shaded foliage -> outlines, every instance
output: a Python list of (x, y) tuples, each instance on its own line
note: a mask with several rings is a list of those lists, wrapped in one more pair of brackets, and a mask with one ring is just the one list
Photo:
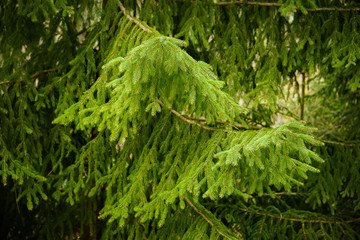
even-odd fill
[[(278, 239), (357, 239), (359, 226), (360, 159), (359, 102), (360, 15), (357, 1), (322, 0), (235, 3), (214, 1), (117, 1), (65, 1), (4, 1), (0, 6), (0, 127), (1, 222), (0, 238), (15, 239), (98, 239), (126, 238), (131, 239)], [(280, 116), (284, 117), (282, 125), (275, 121)]]

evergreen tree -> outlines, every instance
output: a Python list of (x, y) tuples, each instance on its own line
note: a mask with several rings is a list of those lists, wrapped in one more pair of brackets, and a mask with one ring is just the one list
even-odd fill
[(0, 239), (283, 239), (358, 239), (360, 226), (360, 131), (358, 125), (360, 118), (360, 3), (350, 0), (305, 0), (255, 1), (177, 0), (31, 1), (2, 0), (0, 6), (0, 130), (1, 220)]

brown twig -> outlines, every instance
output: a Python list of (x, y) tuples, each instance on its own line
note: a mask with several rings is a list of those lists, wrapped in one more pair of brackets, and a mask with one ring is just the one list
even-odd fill
[(325, 143), (333, 144), (337, 145), (348, 146), (359, 146), (360, 144), (360, 143), (346, 143), (333, 141), (325, 140), (319, 140)]
[(128, 14), (127, 15), (126, 10), (124, 6), (121, 2), (122, 1), (118, 0), (119, 4), (119, 6), (124, 15), (131, 21), (132, 21), (136, 24), (146, 32), (152, 33), (153, 31), (146, 27), (140, 22), (139, 21)]
[(278, 192), (280, 193), (275, 193), (271, 194), (267, 193), (265, 193), (261, 196), (273, 196), (271, 195), (280, 196), (293, 196), (300, 195), (302, 194), (291, 192)]
[[(221, 129), (217, 129), (205, 126), (194, 121), (205, 122), (206, 122), (206, 119), (199, 119), (191, 117), (185, 117), (175, 110), (168, 107), (173, 114), (174, 114), (184, 121), (190, 124), (199, 126), (200, 127), (206, 130), (215, 131), (220, 131), (229, 132), (232, 130)], [(259, 130), (263, 128), (259, 126), (250, 126), (248, 127), (240, 125), (236, 125), (225, 122), (218, 121), (215, 123), (232, 126), (236, 128), (241, 128), (247, 130)], [(360, 145), (360, 144), (354, 144), (344, 143), (332, 141), (317, 139), (317, 140), (325, 143), (336, 144), (346, 146), (355, 146)], [(298, 195), (295, 193), (277, 193), (274, 195)], [(164, 103), (163, 103), (159, 100), (156, 101), (162, 106), (164, 106)], [(265, 197), (268, 194), (264, 194)]]
[(231, 2), (219, 2), (214, 4), (221, 6), (234, 5), (243, 5), (258, 6), (275, 7), (280, 7), (284, 5), (285, 4), (271, 3), (256, 2), (240, 1), (235, 1)]
[[(223, 131), (228, 132), (228, 130), (222, 129), (217, 129), (208, 127), (193, 121), (185, 117), (176, 111), (170, 108), (169, 108), (171, 112), (177, 116), (184, 121), (190, 124), (199, 126), (204, 129), (206, 130), (215, 131), (219, 131), (219, 130)], [(156, 101), (162, 106), (164, 106), (164, 103), (163, 103), (159, 100)]]
[(309, 12), (313, 12), (326, 11), (334, 11), (345, 12), (356, 11), (360, 11), (360, 8), (347, 8), (349, 9), (341, 8), (318, 8), (316, 9), (305, 9)]
[[(53, 69), (48, 69), (41, 71), (34, 73), (36, 74), (31, 75), (31, 78), (35, 78), (42, 74), (53, 72), (57, 71), (59, 69), (57, 68), (51, 68)], [(0, 82), (0, 85), (5, 84), (13, 83), (18, 82), (24, 82), (24, 80), (10, 80), (12, 81), (8, 81)]]
[[(177, 116), (184, 121), (190, 124), (199, 126), (200, 127), (206, 130), (215, 131), (219, 131), (230, 132), (230, 130), (222, 129), (217, 129), (205, 126), (194, 121), (205, 122), (206, 122), (206, 119), (201, 119), (190, 117), (185, 117), (175, 110), (168, 107), (173, 114)], [(248, 127), (240, 125), (236, 125), (225, 122), (218, 121), (215, 123), (232, 126), (236, 128), (241, 128), (247, 130), (261, 130), (262, 128), (263, 127), (257, 126), (250, 126)], [(342, 145), (347, 146), (356, 146), (360, 144), (353, 144), (337, 142), (318, 139), (316, 140), (326, 143)], [(295, 193), (277, 193), (274, 195), (298, 195)], [(163, 103), (159, 100), (156, 101), (162, 106), (164, 106), (164, 103)], [(265, 197), (268, 194), (264, 194)]]
[(32, 75), (31, 74), (31, 78), (35, 78), (39, 76), (41, 74), (53, 72), (58, 71), (58, 68), (54, 68), (50, 69), (47, 69), (36, 73)]
[[(244, 5), (255, 6), (274, 7), (281, 7), (285, 6), (284, 4), (274, 3), (255, 2), (241, 1), (234, 1), (232, 2), (223, 2), (215, 3), (215, 4), (220, 6), (235, 5)], [(353, 11), (360, 11), (360, 8), (334, 8), (330, 7), (332, 8), (322, 8), (310, 9), (306, 9), (306, 11), (311, 12), (330, 11), (348, 12)], [(297, 7), (296, 10), (301, 10), (301, 9)]]
[[(220, 121), (216, 121), (216, 123), (224, 125), (228, 125), (233, 127), (238, 128), (250, 130), (259, 130), (263, 128), (260, 126), (246, 126), (234, 124), (229, 123)], [(199, 119), (191, 117), (188, 117), (189, 119), (202, 122), (206, 122), (206, 119)]]
[[(0, 85), (5, 84), (13, 83), (18, 82), (17, 80), (14, 80), (10, 81), (6, 81), (0, 82)], [(20, 82), (23, 82), (25, 80), (20, 80)]]
[(302, 76), (301, 84), (300, 88), (301, 86), (300, 99), (300, 120), (304, 120), (304, 115), (305, 99), (305, 87), (306, 83), (305, 74), (303, 71)]
[(304, 236), (304, 239), (306, 240), (307, 239), (306, 235), (305, 226), (304, 222), (302, 222), (302, 228)]
[(227, 206), (227, 207), (243, 211), (247, 213), (249, 213), (259, 215), (261, 216), (274, 218), (282, 220), (297, 222), (310, 223), (316, 223), (335, 224), (347, 224), (360, 221), (360, 218), (353, 219), (345, 221), (335, 221), (317, 220), (302, 219), (292, 218), (287, 218), (285, 217), (268, 214), (263, 213), (249, 210), (247, 209), (236, 207), (231, 206)]
[(49, 176), (53, 171), (55, 169), (52, 169), (47, 175)]
[[(207, 221), (210, 225), (214, 227), (214, 223), (209, 219), (198, 209), (196, 207), (187, 197), (184, 197), (184, 199), (197, 213), (203, 217), (205, 221)], [(223, 233), (218, 229), (216, 227), (216, 230), (219, 234), (228, 239), (231, 239)]]
[[(208, 127), (203, 125), (196, 122), (194, 121), (205, 122), (206, 122), (206, 119), (200, 119), (187, 116), (187, 117), (184, 116), (180, 114), (180, 113), (169, 107), (170, 111), (177, 116), (187, 123), (199, 126), (207, 130), (214, 131), (218, 131), (220, 130), (225, 132), (229, 132), (229, 130), (223, 129), (217, 129)], [(226, 122), (218, 121), (216, 121), (216, 123), (224, 125), (228, 125), (234, 127), (238, 129), (240, 128), (250, 130), (258, 130), (262, 129), (262, 127), (256, 126), (247, 126), (231, 124)], [(164, 103), (163, 103), (159, 100), (156, 101), (162, 106), (164, 106)]]
[(261, 235), (263, 228), (263, 227), (266, 217), (263, 218), (263, 219), (259, 233), (258, 240), (260, 240)]
[(15, 196), (15, 200), (17, 209), (19, 215), (21, 215), (19, 206), (18, 201), (18, 199), (16, 190), (16, 188), (14, 192)]
[(184, 197), (184, 199), (187, 203), (188, 202), (189, 205), (199, 214), (212, 226), (214, 226), (214, 223), (210, 222), (212, 221), (208, 219), (202, 212), (198, 210), (192, 202), (186, 197)]

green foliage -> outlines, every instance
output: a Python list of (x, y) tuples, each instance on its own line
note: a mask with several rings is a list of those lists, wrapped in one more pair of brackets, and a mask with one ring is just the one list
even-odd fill
[[(359, 98), (360, 19), (357, 1), (279, 1), (249, 2), (191, 1), (152, 1), (108, 0), (102, 2), (88, 0), (84, 1), (5, 1), (0, 7), (0, 161), (2, 216), (8, 216), (0, 230), (0, 239), (98, 239), (309, 239), (357, 239), (359, 225), (360, 163)], [(294, 111), (300, 110), (291, 102), (294, 98), (301, 103), (308, 125)], [(274, 122), (280, 114), (292, 120), (281, 124)], [(300, 88), (306, 83), (308, 96), (301, 95)]]

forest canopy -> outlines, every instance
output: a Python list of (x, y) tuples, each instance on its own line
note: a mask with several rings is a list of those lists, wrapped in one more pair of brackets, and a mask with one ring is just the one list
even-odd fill
[(0, 200), (0, 239), (351, 239), (360, 239), (360, 127), (360, 5), (359, 1), (325, 0), (234, 1), (204, 0), (133, 0), (75, 1), (70, 0), (24, 1), (3, 0), (0, 5), (0, 164), (1, 189)]

